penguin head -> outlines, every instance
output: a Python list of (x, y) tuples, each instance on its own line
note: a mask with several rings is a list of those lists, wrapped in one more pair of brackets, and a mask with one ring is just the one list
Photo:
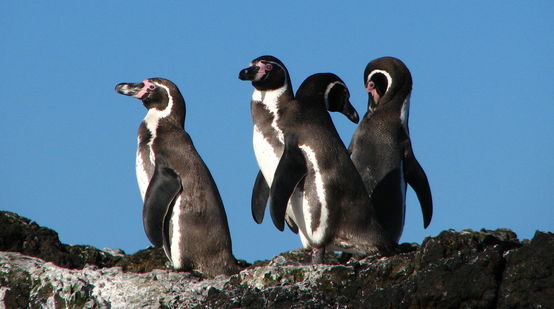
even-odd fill
[(393, 57), (381, 57), (368, 63), (364, 72), (364, 80), (365, 88), (368, 93), (368, 106), (370, 110), (391, 101), (397, 101), (402, 103), (406, 97), (410, 94), (412, 87), (412, 79), (410, 71), (402, 61)]
[(258, 90), (263, 91), (277, 89), (290, 84), (290, 80), (288, 71), (282, 62), (275, 57), (267, 55), (266, 56), (262, 56), (255, 59), (251, 62), (249, 67), (244, 69), (239, 72), (239, 80), (252, 81), (252, 85)]
[(169, 80), (162, 78), (150, 78), (138, 83), (120, 83), (116, 85), (115, 90), (121, 94), (138, 98), (149, 111), (154, 109), (163, 112), (164, 112), (182, 122), (185, 116), (185, 103), (181, 93), (175, 84)]
[(358, 113), (349, 101), (350, 95), (348, 88), (342, 80), (336, 75), (332, 73), (317, 73), (308, 77), (300, 86), (296, 94), (296, 98), (301, 101), (305, 101), (306, 99), (313, 100), (314, 98), (318, 98), (324, 102), (325, 109), (332, 112), (339, 112), (345, 115), (350, 120), (355, 123), (358, 123), (359, 119)]

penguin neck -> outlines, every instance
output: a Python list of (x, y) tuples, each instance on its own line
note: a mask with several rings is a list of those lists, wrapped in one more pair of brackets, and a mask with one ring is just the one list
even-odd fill
[(293, 93), (290, 84), (285, 83), (282, 87), (276, 89), (266, 90), (261, 90), (255, 89), (252, 95), (252, 104), (251, 106), (255, 129), (259, 126), (264, 127), (268, 125), (273, 129), (274, 133), (269, 136), (264, 136), (264, 138), (275, 138), (277, 139), (276, 143), (280, 144), (284, 144), (284, 134), (282, 129), (279, 124), (280, 120), (280, 112), (289, 102), (293, 100)]
[(184, 130), (185, 111), (184, 102), (183, 98), (175, 100), (170, 96), (166, 107), (162, 110), (155, 108), (149, 109), (144, 119), (144, 123), (146, 127), (154, 137), (158, 128), (162, 124), (177, 127)]
[(292, 88), (289, 83), (285, 83), (284, 85), (277, 89), (263, 90), (255, 89), (252, 95), (252, 101), (256, 103), (264, 105), (269, 111), (277, 110), (285, 103), (293, 99), (293, 95)]
[[(407, 99), (409, 100), (410, 92), (402, 91), (398, 91), (394, 93), (385, 93), (385, 95), (380, 98), (379, 102), (373, 105), (373, 110), (381, 110), (379, 109), (388, 110), (396, 110), (400, 111), (402, 107), (403, 102)], [(370, 98), (368, 102), (368, 106), (372, 104), (369, 102), (374, 100)]]

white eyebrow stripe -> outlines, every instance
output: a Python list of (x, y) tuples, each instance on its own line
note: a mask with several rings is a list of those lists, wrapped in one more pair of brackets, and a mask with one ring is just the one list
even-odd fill
[(335, 82), (330, 83), (327, 87), (324, 93), (324, 101), (328, 106), (328, 96), (333, 87), (338, 84), (344, 86), (342, 87), (346, 88), (346, 85), (343, 83), (339, 81), (335, 81)]
[(393, 81), (391, 75), (386, 71), (377, 69), (375, 70), (374, 70), (369, 74), (367, 78), (366, 83), (370, 80), (372, 76), (378, 73), (384, 74), (387, 79), (388, 82), (386, 92), (385, 90), (385, 94), (389, 89), (391, 86)]

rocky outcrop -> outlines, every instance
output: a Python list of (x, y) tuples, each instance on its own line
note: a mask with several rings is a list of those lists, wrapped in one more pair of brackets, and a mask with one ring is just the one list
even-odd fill
[(83, 246), (69, 246), (60, 243), (55, 232), (37, 225), (12, 213), (2, 212), (0, 216), (0, 250), (13, 252), (0, 252), (0, 298), (6, 308), (276, 308), (554, 308), (554, 234), (537, 232), (532, 240), (520, 242), (510, 230), (482, 231), (445, 231), (435, 237), (425, 239), (421, 245), (405, 244), (400, 246), (397, 254), (388, 257), (372, 256), (359, 260), (353, 259), (341, 264), (337, 255), (329, 254), (325, 259), (332, 264), (306, 265), (309, 255), (302, 250), (286, 252), (268, 261), (257, 262), (232, 277), (223, 276), (207, 279), (197, 273), (177, 272), (166, 268), (164, 253), (154, 249), (147, 249), (131, 255)]

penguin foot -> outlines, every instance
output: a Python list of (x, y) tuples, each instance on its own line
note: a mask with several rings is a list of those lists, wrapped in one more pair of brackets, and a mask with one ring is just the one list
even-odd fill
[(312, 259), (311, 263), (314, 264), (323, 264), (324, 260), (325, 252), (325, 248), (313, 248), (312, 251)]

